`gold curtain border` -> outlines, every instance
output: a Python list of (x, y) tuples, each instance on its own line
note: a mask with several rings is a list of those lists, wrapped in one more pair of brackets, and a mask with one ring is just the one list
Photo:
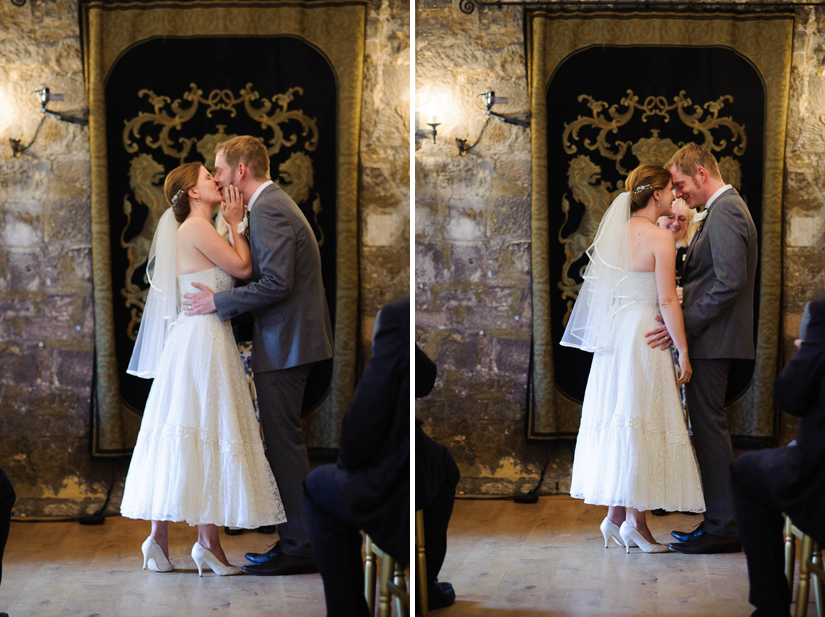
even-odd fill
[[(778, 13), (769, 15), (701, 14), (657, 12), (636, 13), (598, 12), (559, 14), (539, 10), (526, 12), (527, 59), (532, 118), (532, 170), (533, 356), (532, 397), (529, 405), (527, 434), (530, 440), (570, 439), (576, 436), (578, 427), (559, 427), (559, 411), (580, 413), (581, 405), (569, 399), (555, 388), (550, 319), (549, 225), (548, 218), (546, 89), (555, 70), (575, 52), (597, 45), (635, 46), (642, 45), (669, 46), (686, 39), (689, 46), (729, 48), (742, 56), (754, 66), (764, 82), (766, 93), (765, 154), (763, 172), (763, 205), (761, 239), (761, 267), (758, 334), (754, 377), (746, 393), (727, 408), (731, 435), (738, 436), (772, 438), (777, 433), (772, 391), (778, 355), (782, 272), (781, 245), (783, 172), (794, 18), (794, 13)], [(769, 413), (755, 413), (768, 408)]]
[(109, 416), (106, 423), (92, 422), (92, 450), (94, 456), (121, 456), (131, 451), (141, 419), (121, 402), (113, 326), (105, 101), (105, 83), (109, 73), (122, 53), (137, 44), (156, 37), (296, 36), (317, 49), (329, 60), (338, 84), (337, 187), (337, 272), (334, 369), (329, 396), (309, 420), (309, 430), (325, 436), (334, 445), (340, 423), (351, 399), (355, 385), (359, 281), (357, 239), (357, 200), (360, 118), (365, 45), (366, 7), (364, 2), (325, 0), (321, 2), (242, 2), (201, 0), (196, 2), (121, 3), (90, 2), (81, 5), (85, 76), (89, 107), (91, 167), (92, 243), (96, 338), (97, 408)]

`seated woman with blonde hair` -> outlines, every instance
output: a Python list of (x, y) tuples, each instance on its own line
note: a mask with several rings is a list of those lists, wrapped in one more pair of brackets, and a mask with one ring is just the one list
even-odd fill
[(680, 303), (682, 299), (682, 279), (684, 271), (684, 264), (688, 247), (694, 236), (699, 224), (692, 222), (697, 210), (688, 207), (683, 199), (674, 199), (672, 206), (672, 212), (667, 216), (661, 216), (657, 221), (658, 227), (668, 229), (675, 240), (677, 252), (676, 259), (676, 270), (677, 292)]

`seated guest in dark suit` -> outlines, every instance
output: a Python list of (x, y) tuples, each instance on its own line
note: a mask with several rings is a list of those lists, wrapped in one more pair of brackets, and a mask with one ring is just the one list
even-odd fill
[[(12, 509), (16, 500), (16, 496), (11, 483), (5, 472), (0, 467), (0, 582), (2, 582), (2, 560), (10, 529), (10, 524)], [(0, 617), (4, 614), (0, 613)]]
[[(447, 531), (455, 499), (456, 488), (460, 478), (460, 474), (453, 456), (445, 446), (433, 440), (423, 432), (420, 421), (416, 420), (416, 510), (423, 510), (428, 593), (428, 608), (432, 610), (454, 604), (456, 595), (451, 583), (436, 581), (447, 551)], [(427, 396), (432, 390), (436, 377), (436, 365), (416, 346), (416, 398)]]
[(409, 563), (410, 491), (409, 387), (410, 303), (408, 298), (384, 306), (377, 316), (370, 358), (343, 423), (337, 464), (318, 467), (304, 480), (304, 499), (315, 561), (323, 578), (328, 616), (360, 617), (369, 615), (364, 593), (364, 578), (361, 554), (361, 529), (368, 533), (375, 543), (404, 567)]
[(785, 577), (782, 533), (783, 521), (781, 513), (786, 513), (797, 527), (814, 538), (821, 545), (825, 544), (825, 422), (825, 295), (810, 304), (810, 323), (802, 341), (797, 341), (799, 350), (775, 381), (774, 388), (777, 407), (802, 418), (796, 436), (797, 445), (745, 453), (733, 463), (731, 481), (739, 535), (747, 558), (750, 587), (749, 602), (756, 607), (755, 617), (778, 616), (789, 617), (791, 593)]

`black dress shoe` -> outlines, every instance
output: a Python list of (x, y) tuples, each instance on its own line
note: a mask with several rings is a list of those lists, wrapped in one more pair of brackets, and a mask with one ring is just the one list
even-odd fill
[(673, 537), (681, 542), (687, 542), (691, 540), (695, 539), (699, 537), (705, 533), (704, 521), (691, 531), (687, 532), (681, 531), (672, 531), (671, 535)]
[(665, 516), (669, 514), (670, 514), (670, 512), (666, 510), (659, 508), (651, 510), (651, 514), (655, 516)]
[(436, 580), (428, 590), (428, 610), (434, 610), (446, 607), (452, 605), (456, 599), (456, 594), (450, 582), (439, 582)]
[(257, 533), (268, 534), (274, 534), (277, 530), (277, 525), (269, 525), (265, 526), (261, 526), (256, 529)]
[(265, 553), (246, 553), (245, 558), (249, 561), (255, 564), (262, 564), (270, 560), (276, 555), (280, 553), (280, 542), (276, 541), (274, 545)]
[(244, 530), (243, 528), (234, 528), (226, 526), (225, 531), (226, 535), (231, 536), (235, 536), (243, 534)]
[(704, 554), (727, 553), (734, 553), (741, 552), (742, 548), (738, 537), (729, 537), (717, 536), (707, 533), (703, 533), (702, 535), (692, 540), (686, 542), (674, 543), (669, 544), (669, 549), (686, 554)]
[(281, 553), (279, 553), (264, 563), (256, 565), (249, 565), (243, 567), (244, 572), (255, 575), (264, 576), (279, 576), (316, 573), (319, 571), (313, 557), (299, 557), (291, 556)]

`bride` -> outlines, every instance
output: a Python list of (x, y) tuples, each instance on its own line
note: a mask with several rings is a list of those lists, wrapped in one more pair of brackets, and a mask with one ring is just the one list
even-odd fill
[[(283, 523), (286, 519), (276, 483), (265, 455), (246, 378), (229, 322), (221, 322), (217, 315), (187, 316), (180, 310), (180, 298), (198, 281), (217, 291), (233, 288), (235, 277), (244, 279), (252, 276), (250, 250), (246, 238), (236, 230), (244, 214), (242, 195), (231, 185), (224, 190), (225, 204), (211, 174), (199, 163), (187, 163), (171, 171), (164, 182), (164, 193), (171, 206), (160, 219), (146, 265), (150, 288), (133, 354), (127, 372), (142, 378), (154, 378), (127, 476), (121, 508), (122, 516), (152, 521), (151, 535), (143, 542), (144, 568), (166, 573), (175, 569), (169, 561), (167, 521), (185, 521), (198, 527), (198, 540), (190, 551), (200, 576), (205, 563), (218, 575), (241, 574), (243, 569), (230, 565), (219, 541), (218, 526), (250, 528)], [(218, 203), (231, 232), (229, 245), (217, 232), (210, 219)]]
[[(588, 254), (590, 261), (584, 275), (585, 280), (560, 344), (594, 353), (586, 388), (572, 471), (571, 495), (590, 504), (608, 505), (608, 513), (600, 527), (607, 548), (609, 537), (628, 550), (636, 545), (647, 553), (668, 552), (667, 546), (657, 543), (646, 524), (645, 511), (660, 508), (671, 511), (703, 512), (705, 508), (697, 460), (689, 440), (677, 385), (690, 381), (691, 373), (683, 316), (676, 294), (675, 275), (676, 250), (670, 232), (655, 225), (658, 217), (671, 215), (672, 196), (670, 172), (660, 167), (645, 164), (632, 171), (626, 181), (627, 192), (620, 194), (605, 213)], [(671, 353), (647, 346), (644, 334), (659, 325), (655, 318), (661, 313), (679, 355), (680, 376), (676, 377)]]

